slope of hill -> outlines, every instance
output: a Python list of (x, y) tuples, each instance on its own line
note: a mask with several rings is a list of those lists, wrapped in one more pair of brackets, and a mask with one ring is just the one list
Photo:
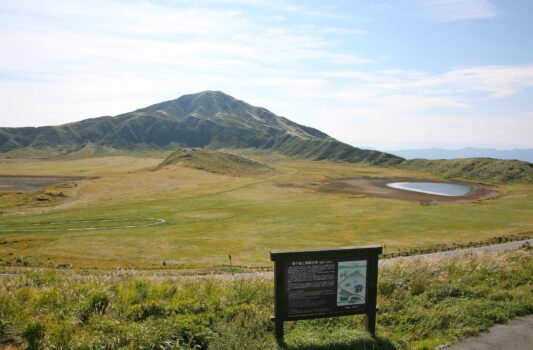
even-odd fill
[(219, 174), (234, 176), (248, 176), (259, 175), (273, 172), (274, 169), (267, 165), (239, 156), (227, 153), (203, 149), (185, 148), (179, 148), (160, 163), (157, 169), (161, 169), (170, 165), (178, 165)]
[(428, 171), (435, 174), (450, 178), (478, 181), (489, 183), (512, 183), (516, 182), (533, 183), (533, 164), (516, 160), (503, 160), (487, 158), (472, 158), (468, 159), (434, 160), (416, 159), (404, 161), (400, 166), (404, 168)]
[(391, 151), (394, 154), (409, 159), (414, 159), (418, 158), (423, 159), (445, 159), (468, 158), (489, 158), (515, 160), (519, 160), (531, 163), (533, 163), (533, 149), (515, 149), (503, 150), (488, 148), (480, 148), (466, 147), (468, 148), (454, 149), (443, 149), (439, 148), (403, 150)]
[(174, 149), (178, 147), (243, 148), (271, 149), (287, 155), (311, 159), (367, 163), (381, 165), (399, 164), (403, 158), (382, 152), (359, 149), (340, 142), (318, 130), (298, 124), (277, 115), (263, 108), (255, 107), (221, 92), (213, 91), (205, 91), (200, 93), (183, 96), (177, 99), (160, 103), (141, 109), (114, 117), (105, 116), (57, 126), (14, 128), (0, 128), (0, 152), (13, 152), (18, 149), (38, 150), (43, 149), (52, 150), (61, 154), (73, 152), (91, 144), (108, 149), (135, 150)]

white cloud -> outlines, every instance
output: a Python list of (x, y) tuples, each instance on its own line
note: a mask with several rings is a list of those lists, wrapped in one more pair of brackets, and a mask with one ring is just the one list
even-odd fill
[[(228, 0), (223, 3), (236, 6), (201, 7), (212, 1), (181, 1), (176, 8), (144, 2), (102, 2), (98, 0), (83, 3), (59, 0), (52, 5), (36, 1), (17, 0), (0, 2), (0, 126), (10, 126), (58, 124), (102, 115), (114, 115), (189, 93), (205, 90), (221, 90), (255, 105), (259, 105), (304, 124), (317, 127), (344, 141), (383, 147), (394, 141), (398, 143), (453, 140), (484, 142), (499, 135), (501, 141), (530, 144), (531, 140), (524, 130), (533, 129), (532, 116), (500, 116), (488, 124), (478, 121), (492, 117), (475, 110), (482, 100), (501, 101), (533, 87), (533, 65), (510, 65), (465, 67), (438, 73), (399, 69), (371, 70), (372, 59), (333, 48), (336, 34), (360, 35), (364, 32), (340, 26), (292, 25), (282, 17), (261, 16), (239, 7), (240, 0)], [(286, 8), (275, 2), (286, 11), (316, 12), (316, 8), (306, 11), (292, 5)], [(270, 7), (272, 2), (257, 0), (253, 6)], [(469, 133), (478, 123), (478, 136)], [(463, 137), (456, 134), (459, 129), (466, 130)], [(477, 12), (466, 9), (470, 16)], [(10, 73), (2, 78), (2, 72)]]
[[(96, 0), (89, 3), (58, 1), (51, 5), (36, 1), (18, 0), (0, 2), (0, 11), (5, 17), (0, 32), (0, 70), (20, 78), (13, 81), (5, 78), (1, 84), (3, 105), (0, 109), (3, 126), (38, 125), (70, 121), (89, 115), (113, 114), (140, 107), (148, 100), (152, 102), (204, 89), (219, 89), (231, 92), (247, 91), (249, 86), (276, 90), (311, 83), (311, 78), (300, 78), (301, 67), (328, 64), (353, 66), (368, 63), (369, 59), (329, 48), (331, 43), (326, 34), (311, 27), (287, 26), (256, 14), (244, 13), (242, 9), (223, 6), (211, 8), (201, 7), (207, 2), (182, 2), (177, 8), (142, 2), (104, 2)], [(33, 103), (47, 105), (36, 114), (30, 109), (20, 107), (26, 99), (25, 91), (33, 94)], [(274, 6), (272, 2), (258, 2), (253, 6)], [(117, 101), (115, 108), (105, 101), (111, 100)], [(295, 11), (294, 6), (282, 7), (288, 11)], [(120, 111), (136, 100), (138, 104)]]
[(373, 79), (374, 81), (378, 79), (384, 81), (380, 88), (387, 89), (402, 90), (409, 89), (424, 90), (432, 93), (449, 94), (447, 95), (460, 94), (482, 93), (489, 98), (499, 98), (511, 96), (522, 90), (533, 86), (533, 64), (520, 65), (480, 66), (461, 68), (452, 70), (438, 74), (431, 74), (423, 72), (401, 71), (396, 72), (391, 72), (387, 75), (380, 73), (378, 78)]
[(495, 17), (497, 14), (495, 7), (487, 0), (424, 0), (421, 5), (423, 16), (439, 22), (448, 22), (465, 20), (482, 19)]
[(495, 114), (482, 108), (488, 100), (498, 103), (508, 97), (529, 92), (533, 85), (533, 65), (517, 65), (513, 66), (481, 66), (458, 69), (436, 74), (425, 72), (394, 70), (370, 72), (352, 70), (346, 71), (320, 72), (315, 75), (325, 80), (334, 79), (321, 91), (307, 91), (314, 107), (307, 115), (316, 127), (346, 142), (357, 145), (369, 145), (382, 148), (392, 148), (404, 146), (423, 147), (434, 145), (478, 146), (531, 147), (531, 131), (533, 127), (533, 116), (529, 113), (516, 114), (510, 110), (507, 115)]
[[(289, 28), (267, 22), (260, 18), (253, 18), (237, 10), (217, 10), (191, 7), (168, 8), (160, 5), (140, 3), (118, 3), (81, 5), (73, 6), (71, 2), (64, 2), (65, 6), (49, 7), (36, 2), (34, 7), (23, 1), (32, 16), (5, 23), (0, 42), (0, 49), (7, 54), (0, 57), (0, 64), (3, 69), (14, 71), (28, 71), (32, 73), (41, 68), (49, 72), (59, 72), (57, 65), (75, 65), (80, 70), (93, 65), (95, 60), (104, 63), (112, 70), (124, 68), (110, 65), (119, 61), (137, 65), (168, 65), (183, 69), (187, 65), (199, 65), (208, 61), (212, 64), (230, 63), (241, 68), (243, 63), (250, 62), (268, 67), (276, 66), (284, 68), (316, 61), (325, 61), (331, 64), (351, 65), (368, 63), (370, 59), (347, 53), (329, 51), (330, 40), (310, 29)], [(17, 12), (19, 8), (6, 6), (6, 10)], [(58, 17), (62, 20), (59, 25), (54, 21)]]
[(377, 105), (389, 104), (391, 108), (399, 108), (403, 110), (402, 106), (413, 106), (411, 111), (422, 110), (434, 107), (446, 107), (457, 108), (466, 107), (478, 100), (499, 99), (512, 96), (533, 87), (533, 64), (520, 65), (478, 66), (461, 68), (439, 73), (432, 73), (420, 71), (392, 70), (379, 71), (345, 70), (318, 72), (314, 76), (327, 80), (333, 80), (337, 82), (337, 88), (333, 87), (330, 96), (347, 101), (363, 100), (367, 103), (371, 102)]

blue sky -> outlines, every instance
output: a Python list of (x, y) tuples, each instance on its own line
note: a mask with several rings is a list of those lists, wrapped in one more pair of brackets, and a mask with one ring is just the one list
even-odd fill
[(374, 1), (199, 0), (167, 1), (52, 1), (0, 0), (0, 126), (32, 126), (60, 124), (103, 115), (115, 115), (186, 94), (207, 90), (220, 90), (255, 105), (262, 106), (300, 123), (318, 128), (339, 139), (355, 146), (389, 149), (435, 147), (457, 148), (466, 146), (505, 148), (533, 147), (533, 1), (448, 0)]

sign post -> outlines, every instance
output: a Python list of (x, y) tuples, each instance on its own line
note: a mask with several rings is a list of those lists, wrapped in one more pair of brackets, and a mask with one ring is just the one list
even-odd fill
[(274, 263), (275, 313), (274, 319), (276, 336), (280, 344), (284, 344), (284, 322), (288, 321), (359, 314), (365, 314), (367, 329), (373, 336), (375, 335), (378, 262), (378, 257), (382, 252), (382, 246), (365, 246), (323, 250), (271, 251), (271, 259)]

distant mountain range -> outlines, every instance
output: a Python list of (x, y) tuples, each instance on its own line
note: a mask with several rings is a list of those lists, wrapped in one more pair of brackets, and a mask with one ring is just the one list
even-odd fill
[(505, 160), (489, 158), (466, 158), (462, 159), (444, 159), (438, 160), (416, 159), (406, 160), (398, 166), (409, 169), (427, 171), (446, 178), (455, 179), (473, 180), (477, 182), (492, 183), (507, 183), (518, 182), (533, 183), (533, 164), (517, 160)]
[(389, 152), (407, 159), (428, 159), (432, 160), (439, 159), (476, 158), (491, 158), (500, 159), (519, 160), (531, 163), (533, 163), (533, 148), (525, 149), (519, 149), (503, 150), (488, 148), (477, 148), (467, 147), (469, 148), (453, 149), (445, 149), (439, 148), (421, 149), (399, 150)]
[(264, 108), (256, 107), (218, 91), (205, 91), (200, 93), (185, 95), (174, 100), (164, 102), (114, 117), (107, 116), (56, 126), (11, 128), (0, 128), (0, 153), (30, 154), (37, 150), (47, 150), (59, 155), (82, 151), (86, 147), (107, 150), (112, 149), (138, 151), (159, 149), (173, 150), (179, 147), (235, 148), (253, 148), (273, 150), (286, 155), (315, 160), (326, 160), (350, 162), (360, 162), (377, 165), (399, 164), (403, 158), (379, 151), (359, 149), (343, 143), (316, 129), (298, 124), (286, 118), (277, 115)]

